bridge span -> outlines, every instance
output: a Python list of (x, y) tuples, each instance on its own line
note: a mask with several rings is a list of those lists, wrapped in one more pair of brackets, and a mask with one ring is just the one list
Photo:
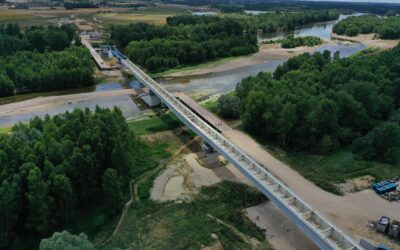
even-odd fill
[(137, 66), (129, 60), (125, 58), (120, 58), (120, 62), (130, 70), (140, 82), (150, 89), (154, 94), (158, 96), (163, 103), (189, 128), (201, 137), (206, 142), (222, 155), (256, 186), (271, 201), (289, 217), (316, 245), (322, 249), (341, 249), (348, 250), (363, 249), (349, 236), (320, 214), (285, 185), (226, 138), (215, 129), (193, 112), (173, 95), (145, 73)]

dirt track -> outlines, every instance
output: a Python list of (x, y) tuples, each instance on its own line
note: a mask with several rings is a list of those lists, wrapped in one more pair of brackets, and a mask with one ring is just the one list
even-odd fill
[(276, 159), (249, 136), (237, 130), (226, 131), (225, 134), (229, 139), (262, 165), (282, 181), (316, 209), (331, 220), (346, 232), (351, 234), (354, 238), (358, 240), (363, 237), (370, 239), (377, 243), (382, 242), (390, 246), (394, 249), (400, 249), (400, 246), (382, 235), (368, 228), (369, 221), (378, 219), (383, 215), (399, 220), (400, 218), (400, 205), (388, 202), (377, 195), (371, 190), (367, 190), (343, 196), (336, 196), (321, 189), (303, 177), (297, 172), (284, 163)]

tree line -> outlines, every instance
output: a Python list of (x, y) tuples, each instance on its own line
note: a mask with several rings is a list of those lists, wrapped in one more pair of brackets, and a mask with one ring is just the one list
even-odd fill
[(349, 17), (337, 23), (333, 28), (333, 32), (339, 34), (337, 35), (355, 36), (359, 34), (363, 34), (376, 33), (380, 38), (385, 39), (395, 39), (400, 38), (400, 16), (390, 16), (385, 18), (374, 15), (364, 15), (358, 16)]
[(12, 95), (27, 92), (52, 90), (57, 89), (64, 89), (74, 87), (80, 87), (93, 85), (95, 83), (93, 75), (94, 67), (89, 51), (86, 48), (74, 46), (63, 51), (39, 53), (35, 51), (26, 51), (18, 52), (11, 56), (0, 57), (0, 97)]
[[(36, 91), (42, 91), (75, 87), (89, 86), (94, 84), (93, 71), (94, 64), (92, 62), (91, 57), (86, 48), (76, 46), (81, 44), (75, 28), (72, 24), (65, 24), (60, 27), (48, 26), (49, 27), (33, 26), (22, 32), (18, 24), (0, 24), (0, 97), (8, 96), (21, 93)], [(71, 46), (74, 41), (75, 45)]]
[(218, 58), (230, 56), (236, 56), (250, 54), (258, 51), (257, 40), (255, 34), (246, 33), (242, 23), (235, 19), (216, 17), (193, 17), (189, 15), (176, 16), (168, 18), (166, 26), (158, 26), (142, 23), (125, 26), (114, 26), (111, 30), (111, 38), (115, 43), (121, 47), (125, 47), (125, 52), (128, 57), (135, 62), (145, 67), (152, 72), (157, 72), (162, 71), (182, 65), (195, 64)]
[(260, 73), (256, 76), (244, 79), (237, 86), (235, 93), (241, 103), (241, 119), (246, 130), (254, 134), (273, 141), (285, 147), (319, 153), (327, 153), (346, 146), (353, 146), (353, 151), (361, 157), (368, 160), (375, 160), (392, 163), (400, 163), (400, 63), (398, 59), (400, 55), (400, 45), (391, 50), (373, 54), (362, 54), (352, 57), (340, 59), (337, 53), (332, 57), (329, 51), (319, 52), (312, 55), (307, 53), (290, 59), (276, 69), (273, 75), (269, 73)]
[(61, 51), (70, 46), (71, 42), (75, 39), (79, 44), (79, 38), (76, 33), (75, 28), (70, 24), (65, 24), (60, 27), (50, 26), (46, 27), (38, 26), (33, 26), (29, 28), (24, 32), (22, 32), (18, 24), (13, 24), (10, 23), (6, 24), (0, 24), (0, 56), (12, 55), (18, 51), (36, 51), (42, 53), (45, 51)]
[(334, 20), (338, 19), (340, 12), (335, 10), (311, 11), (289, 12), (290, 11), (284, 12), (279, 11), (275, 12), (268, 12), (256, 15), (246, 14), (234, 15), (239, 19), (240, 19), (246, 29), (251, 32), (257, 32), (260, 30), (264, 33), (273, 33), (279, 31), (287, 31), (294, 30), (296, 27), (310, 23)]
[(36, 249), (40, 239), (49, 236), (56, 230), (64, 229), (69, 223), (73, 222), (76, 215), (83, 211), (96, 207), (104, 207), (105, 214), (112, 215), (122, 209), (123, 195), (123, 188), (127, 187), (129, 180), (137, 173), (142, 174), (139, 170), (149, 162), (149, 146), (142, 142), (131, 133), (121, 111), (117, 109), (112, 110), (97, 108), (94, 112), (87, 110), (76, 110), (51, 117), (47, 116), (43, 119), (36, 117), (27, 124), (18, 124), (13, 127), (10, 134), (0, 136), (0, 159), (1, 163), (0, 176), (0, 210), (2, 217), (0, 221), (0, 249)]
[(220, 11), (229, 13), (232, 12), (241, 12), (245, 10), (268, 11), (290, 11), (294, 12), (315, 10), (313, 11), (330, 10), (339, 10), (343, 13), (352, 13), (356, 12), (367, 13), (384, 14), (391, 12), (400, 13), (400, 5), (396, 3), (359, 2), (351, 1), (352, 2), (336, 1), (308, 1), (288, 0), (284, 2), (280, 1), (235, 0), (162, 0), (162, 2), (174, 4), (183, 4), (193, 6), (200, 6), (209, 5), (213, 8), (219, 9)]

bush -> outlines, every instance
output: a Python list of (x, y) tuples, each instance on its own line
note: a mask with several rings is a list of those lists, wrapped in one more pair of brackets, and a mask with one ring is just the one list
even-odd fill
[(230, 94), (226, 94), (219, 97), (221, 98), (218, 99), (216, 111), (218, 115), (220, 115), (225, 118), (235, 119), (239, 117), (240, 113), (240, 101), (238, 97), (234, 95)]

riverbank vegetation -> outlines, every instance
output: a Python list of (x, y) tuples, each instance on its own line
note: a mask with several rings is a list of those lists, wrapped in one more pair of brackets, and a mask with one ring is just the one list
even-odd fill
[(45, 51), (61, 51), (70, 46), (71, 42), (75, 39), (79, 44), (79, 38), (76, 34), (75, 29), (71, 24), (65, 24), (60, 27), (50, 26), (46, 27), (38, 26), (33, 26), (22, 32), (18, 24), (9, 23), (7, 24), (0, 24), (0, 56), (12, 55), (19, 51), (36, 51), (42, 53)]
[[(89, 53), (86, 49), (76, 46), (80, 44), (75, 29), (72, 25), (64, 25), (59, 28), (51, 26), (47, 27), (31, 27), (22, 33), (18, 24), (2, 24), (0, 27), (0, 97), (29, 92), (42, 91), (88, 86), (94, 84), (93, 71), (94, 73), (94, 66)], [(72, 46), (73, 40), (76, 45)]]
[(231, 1), (221, 0), (162, 0), (166, 3), (177, 4), (185, 4), (191, 6), (200, 6), (209, 5), (213, 8), (218, 9), (221, 11), (230, 13), (235, 12), (239, 13), (247, 10), (271, 12), (274, 11), (288, 11), (293, 12), (308, 11), (312, 10), (316, 11), (327, 10), (341, 10), (341, 12), (350, 14), (354, 12), (383, 14), (390, 13), (400, 13), (400, 5), (393, 3), (364, 2), (324, 1), (287, 1), (283, 2), (279, 1), (258, 1), (236, 0)]
[(273, 140), (283, 146), (320, 153), (327, 153), (348, 145), (353, 145), (355, 152), (365, 159), (396, 163), (400, 161), (398, 157), (400, 148), (399, 140), (400, 132), (399, 117), (400, 97), (399, 93), (400, 87), (399, 63), (397, 59), (400, 55), (400, 45), (389, 51), (341, 59), (336, 55), (333, 59), (328, 51), (311, 55), (307, 53), (290, 59), (276, 69), (273, 76), (268, 73), (261, 73), (255, 77), (246, 78), (237, 86), (236, 93), (241, 100), (241, 116), (245, 129), (259, 135)]
[[(141, 141), (131, 133), (125, 120), (120, 110), (97, 109), (93, 112), (86, 110), (77, 110), (53, 117), (37, 118), (32, 119), (28, 124), (18, 124), (13, 127), (11, 133), (0, 135), (0, 155), (2, 166), (0, 173), (0, 208), (3, 218), (0, 223), (0, 239), (1, 248), (15, 248), (22, 249), (27, 246), (37, 246), (39, 239), (50, 235), (54, 230), (63, 229), (67, 226), (74, 233), (80, 233), (79, 229), (85, 228), (90, 232), (91, 227), (98, 227), (107, 221), (108, 216), (112, 216), (122, 208), (123, 195), (128, 189), (128, 183), (131, 179), (156, 166), (161, 158), (169, 157), (156, 144), (150, 145)], [(83, 214), (94, 222), (83, 225), (86, 220), (80, 220)], [(102, 211), (95, 213), (86, 211)]]
[(234, 56), (245, 55), (258, 51), (256, 35), (246, 33), (241, 23), (235, 19), (223, 18), (216, 16), (211, 17), (207, 16), (181, 15), (176, 16), (167, 18), (167, 25), (163, 26), (158, 26), (141, 23), (127, 26), (113, 26), (111, 30), (111, 38), (120, 47), (125, 48), (125, 54), (133, 61), (145, 67), (151, 72), (159, 72), (184, 65), (198, 64), (219, 58)]
[(322, 154), (327, 154), (348, 146), (353, 146), (353, 152), (363, 159), (380, 161), (395, 164), (400, 163), (400, 131), (399, 116), (400, 108), (399, 67), (400, 45), (391, 50), (383, 52), (341, 59), (336, 55), (332, 58), (328, 51), (311, 55), (307, 53), (293, 58), (277, 68), (273, 75), (266, 73), (261, 73), (254, 77), (250, 77), (239, 83), (236, 89), (236, 95), (241, 99), (241, 118), (245, 129), (258, 136), (274, 142), (283, 147), (303, 151)]
[(400, 38), (400, 16), (392, 16), (384, 18), (374, 15), (364, 15), (360, 16), (356, 16), (347, 18), (337, 23), (333, 28), (333, 32), (339, 35), (354, 36), (360, 34), (364, 34), (375, 33), (382, 39), (395, 39)]
[(0, 97), (8, 96), (20, 93), (61, 89), (65, 89), (75, 87), (83, 87), (92, 85), (95, 83), (93, 75), (94, 69), (94, 65), (88, 50), (81, 47), (72, 47), (63, 51), (55, 52), (49, 52), (41, 53), (29, 51), (18, 52), (12, 56), (0, 57)]
[(280, 31), (289, 31), (293, 30), (297, 27), (303, 25), (316, 22), (321, 22), (325, 21), (336, 20), (339, 16), (339, 12), (335, 10), (324, 10), (322, 11), (288, 12), (290, 11), (282, 12), (267, 12), (255, 15), (247, 14), (236, 14), (228, 15), (240, 20), (244, 26), (247, 31), (255, 33), (255, 32), (260, 31), (264, 33), (272, 33)]
[(293, 36), (295, 35), (289, 35), (282, 39), (274, 40), (263, 42), (266, 44), (277, 43), (281, 44), (282, 48), (294, 48), (303, 46), (312, 47), (317, 45), (321, 45), (323, 42), (322, 38), (312, 36), (298, 37)]

